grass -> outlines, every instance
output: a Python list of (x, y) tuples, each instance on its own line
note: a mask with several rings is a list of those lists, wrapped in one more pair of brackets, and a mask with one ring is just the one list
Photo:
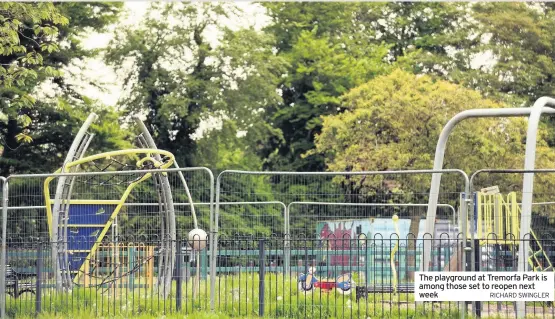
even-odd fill
[[(210, 312), (209, 281), (201, 281), (199, 293), (193, 298), (191, 281), (183, 284), (182, 307), (178, 312), (176, 308), (176, 286), (174, 282), (170, 296), (165, 300), (152, 289), (143, 288), (132, 290), (124, 289), (104, 291), (91, 288), (77, 288), (68, 293), (57, 293), (51, 289), (42, 293), (42, 312), (38, 318), (69, 318), (73, 319), (90, 318), (190, 318), (209, 319), (250, 318), (259, 317), (259, 280), (258, 273), (243, 273), (239, 275), (217, 277), (216, 284), (215, 313)], [(270, 273), (265, 276), (265, 318), (316, 318), (320, 319), (345, 318), (401, 318), (414, 319), (459, 318), (458, 303), (415, 304), (412, 294), (401, 293), (397, 295), (389, 294), (371, 294), (367, 300), (362, 299), (357, 304), (354, 291), (351, 295), (342, 295), (335, 291), (327, 292), (317, 289), (311, 294), (304, 294), (298, 290), (296, 276), (284, 276), (280, 274)], [(35, 318), (35, 296), (27, 295), (17, 299), (7, 296), (7, 313), (9, 317), (26, 318)], [(548, 310), (536, 309), (539, 314), (550, 314)], [(491, 314), (489, 318), (506, 318), (501, 315)], [(363, 282), (358, 278), (354, 278), (356, 282)]]

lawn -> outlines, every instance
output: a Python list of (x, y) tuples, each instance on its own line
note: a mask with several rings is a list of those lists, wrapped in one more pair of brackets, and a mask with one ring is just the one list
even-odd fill
[[(215, 319), (259, 317), (259, 278), (257, 272), (226, 276), (218, 277), (216, 281), (215, 312), (210, 312), (209, 281), (201, 281), (199, 291), (194, 297), (191, 282), (184, 283), (180, 310), (176, 309), (177, 298), (175, 282), (167, 299), (162, 298), (152, 289), (107, 289), (103, 290), (79, 287), (68, 293), (57, 293), (49, 289), (42, 294), (42, 312), (39, 318), (76, 318), (185, 318)], [(265, 276), (264, 317), (271, 318), (385, 318), (459, 318), (458, 303), (415, 304), (412, 294), (407, 293), (393, 294), (372, 294), (365, 300), (356, 301), (355, 293), (344, 295), (335, 291), (327, 292), (318, 289), (309, 294), (302, 293), (298, 290), (295, 276), (285, 276), (281, 274), (270, 273)], [(35, 318), (35, 297), (30, 294), (17, 299), (7, 296), (7, 313), (9, 317), (26, 318)], [(536, 313), (542, 318), (551, 315), (551, 310), (537, 308)], [(501, 315), (491, 312), (489, 318), (503, 318), (512, 317), (506, 310)], [(358, 277), (355, 281), (362, 282)]]

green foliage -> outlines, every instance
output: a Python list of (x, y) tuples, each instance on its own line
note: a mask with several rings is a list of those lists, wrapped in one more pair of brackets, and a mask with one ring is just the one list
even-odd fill
[(475, 54), (489, 52), (495, 63), (489, 66), (483, 66), (477, 69), (471, 69), (468, 64), (461, 67), (458, 73), (453, 74), (454, 79), (481, 91), (486, 95), (508, 99), (512, 96), (520, 99), (515, 104), (522, 101), (531, 102), (544, 95), (552, 95), (555, 91), (555, 83), (552, 78), (555, 69), (553, 45), (554, 37), (552, 31), (555, 26), (554, 18), (555, 13), (550, 6), (541, 4), (519, 3), (482, 3), (474, 5), (472, 15), (476, 21), (476, 26), (466, 32), (473, 32), (476, 38), (473, 44), (464, 48), (464, 55), (470, 57)]
[[(51, 171), (61, 164), (62, 158), (61, 154), (65, 154), (70, 143), (59, 142), (71, 140), (84, 117), (83, 112), (92, 110), (106, 114), (112, 111), (102, 109), (97, 103), (77, 94), (71, 87), (65, 84), (62, 75), (62, 68), (70, 63), (73, 59), (93, 56), (96, 52), (83, 49), (79, 38), (91, 28), (102, 29), (105, 25), (114, 21), (121, 4), (89, 3), (61, 4), (45, 3), (28, 4), (18, 3), (2, 3), (0, 7), (0, 94), (0, 162), (1, 166), (0, 175), (4, 176), (17, 172), (40, 172)], [(37, 99), (40, 84), (49, 84), (60, 87), (61, 91), (55, 99), (41, 98)], [(122, 136), (111, 123), (104, 127), (96, 127), (97, 131), (111, 131), (112, 135), (104, 147), (108, 147)], [(107, 118), (111, 121), (117, 120), (117, 114), (112, 112)], [(102, 140), (98, 139), (93, 145), (103, 144)]]
[(335, 114), (340, 110), (339, 96), (351, 88), (364, 82), (378, 74), (385, 73), (390, 66), (382, 62), (388, 51), (385, 46), (348, 46), (341, 40), (333, 41), (328, 37), (319, 35), (319, 27), (315, 27), (312, 31), (301, 31), (297, 40), (290, 50), (280, 54), (290, 63), (290, 68), (280, 88), (283, 98), (283, 102), (270, 109), (268, 121), (281, 130), (280, 138), (270, 142), (262, 154), (268, 157), (267, 167), (275, 169), (300, 170), (317, 170), (322, 169), (323, 159), (317, 156), (307, 160), (301, 160), (300, 155), (313, 148), (313, 139), (315, 134), (319, 132), (321, 126), (320, 115)]
[(268, 10), (267, 14), (271, 17), (273, 23), (265, 29), (276, 36), (276, 44), (279, 51), (287, 52), (291, 50), (298, 41), (303, 32), (309, 32), (317, 28), (317, 36), (322, 37), (326, 36), (339, 42), (345, 41), (354, 43), (361, 42), (368, 46), (367, 40), (375, 34), (368, 27), (364, 20), (375, 20), (379, 18), (380, 14), (379, 9), (388, 5), (381, 3), (339, 3), (297, 2), (295, 3), (265, 3), (263, 4)]
[[(316, 139), (316, 153), (324, 154), (327, 159), (327, 168), (333, 171), (395, 170), (402, 169), (428, 169), (433, 166), (433, 156), (440, 131), (451, 117), (470, 107), (493, 108), (504, 107), (500, 103), (482, 98), (479, 93), (444, 81), (434, 81), (430, 76), (417, 76), (401, 71), (396, 71), (389, 75), (379, 77), (352, 90), (343, 97), (344, 104), (347, 109), (344, 113), (324, 117), (323, 131)], [(519, 168), (523, 166), (524, 143), (526, 132), (526, 120), (521, 118), (501, 119), (483, 119), (463, 122), (459, 125), (450, 138), (445, 157), (444, 167), (461, 169), (469, 173), (485, 167), (500, 168)], [(550, 163), (555, 156), (554, 151), (546, 147), (545, 131), (541, 131), (538, 141), (537, 167), (551, 167)], [(382, 188), (382, 180), (375, 178), (358, 178), (363, 194), (372, 194)], [(416, 176), (412, 178), (406, 178), (404, 185), (399, 185), (400, 190), (409, 190), (422, 181)], [(547, 183), (542, 187), (550, 187), (552, 183)], [(511, 184), (510, 180), (505, 180), (505, 185)], [(506, 175), (500, 178), (514, 178)]]
[[(198, 141), (199, 149), (197, 160), (204, 165), (212, 168), (218, 172), (226, 169), (249, 170), (260, 170), (262, 165), (262, 161), (254, 152), (251, 148), (249, 143), (250, 137), (244, 136), (239, 138), (237, 135), (238, 128), (234, 121), (228, 121), (223, 122), (221, 130), (212, 130), (204, 134), (202, 138)], [(254, 130), (249, 130), (248, 134), (254, 134)]]
[[(245, 29), (233, 32), (223, 27), (219, 21), (234, 15), (237, 11), (234, 5), (209, 3), (197, 4), (176, 3), (172, 4), (153, 4), (151, 10), (161, 16), (150, 16), (136, 29), (120, 30), (110, 48), (107, 54), (107, 61), (119, 69), (129, 58), (134, 62), (123, 83), (129, 94), (120, 100), (120, 104), (131, 114), (148, 114), (146, 123), (152, 130), (159, 147), (173, 152), (187, 166), (194, 166), (197, 144), (193, 136), (197, 132), (202, 119), (210, 116), (232, 120), (237, 129), (244, 130), (259, 121), (257, 110), (265, 108), (268, 104), (277, 102), (280, 98), (274, 90), (283, 62), (271, 52), (272, 38), (250, 29)], [(221, 45), (214, 47), (207, 36), (213, 34), (220, 34)], [(177, 20), (183, 23), (172, 23)]]
[[(35, 99), (30, 93), (37, 82), (43, 79), (59, 75), (58, 71), (43, 65), (44, 55), (58, 50), (58, 44), (51, 40), (58, 35), (58, 27), (68, 24), (67, 18), (60, 14), (52, 3), (28, 4), (7, 2), (0, 4), (0, 68), (0, 113), (4, 119), (0, 122), (0, 128), (7, 128), (9, 121), (14, 121), (14, 125), (21, 124), (25, 127), (30, 121), (28, 115), (21, 114), (20, 110), (34, 107)], [(24, 131), (20, 131), (12, 137), (17, 142), (29, 142), (33, 139)]]
[(417, 72), (433, 70), (448, 60), (448, 46), (465, 41), (458, 29), (465, 26), (465, 4), (367, 3), (265, 3), (274, 22), (266, 30), (276, 36), (279, 53), (288, 59), (291, 66), (282, 86), (284, 102), (271, 109), (268, 121), (282, 131), (282, 138), (271, 142), (262, 154), (268, 158), (267, 167), (274, 169), (303, 170), (320, 170), (324, 168), (324, 158), (315, 153), (303, 158), (299, 156), (314, 148), (314, 136), (322, 130), (320, 116), (340, 113), (343, 109), (339, 97), (347, 91), (379, 75), (388, 73), (394, 67), (413, 70)]
[[(401, 318), (414, 319), (427, 319), (435, 317), (450, 319), (460, 318), (460, 313), (452, 306), (433, 310), (433, 317), (428, 307), (422, 306), (411, 307), (406, 304), (415, 303), (411, 294), (370, 294), (366, 300), (355, 301), (355, 294), (343, 295), (334, 290), (329, 293), (322, 293), (316, 289), (311, 295), (299, 292), (296, 276), (286, 276), (274, 273), (267, 273), (264, 279), (265, 285), (265, 301), (268, 305), (264, 317), (258, 316), (259, 278), (258, 273), (244, 270), (253, 258), (243, 256), (238, 257), (243, 273), (218, 277), (216, 298), (219, 298), (214, 312), (209, 310), (210, 290), (208, 280), (201, 280), (199, 294), (183, 305), (183, 309), (179, 312), (175, 308), (175, 285), (170, 293), (173, 299), (163, 300), (151, 291), (143, 288), (121, 289), (122, 300), (117, 300), (107, 294), (102, 294), (102, 289), (76, 287), (71, 294), (45, 292), (45, 300), (49, 300), (48, 307), (43, 305), (43, 312), (37, 316), (35, 312), (34, 298), (19, 298), (16, 303), (9, 295), (7, 303), (7, 315), (15, 315), (19, 318), (62, 319), (70, 316), (77, 319), (100, 318), (126, 318), (147, 319), (163, 317), (168, 319), (189, 318), (199, 319), (260, 318), (335, 318), (347, 316), (367, 318), (371, 312), (372, 317), (387, 319)], [(183, 296), (192, 297), (192, 284), (183, 284)], [(232, 247), (220, 249), (224, 253), (229, 252)], [(145, 277), (135, 280), (141, 283), (145, 282)], [(388, 304), (394, 302), (398, 303), (394, 308)], [(270, 248), (268, 254), (273, 253)]]

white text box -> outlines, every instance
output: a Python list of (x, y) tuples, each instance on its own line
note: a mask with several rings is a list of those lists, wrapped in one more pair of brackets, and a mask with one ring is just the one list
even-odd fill
[(415, 301), (533, 301), (555, 301), (555, 286), (554, 272), (462, 272), (458, 273), (450, 272), (416, 272), (415, 279)]

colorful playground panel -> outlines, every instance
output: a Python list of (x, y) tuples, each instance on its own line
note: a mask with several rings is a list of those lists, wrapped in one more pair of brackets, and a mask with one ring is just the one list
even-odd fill
[(111, 217), (117, 205), (113, 204), (93, 203), (82, 204), (78, 203), (75, 204), (70, 202), (67, 226), (68, 238), (67, 246), (70, 271), (73, 273), (77, 273), (99, 240), (101, 240), (100, 236), (103, 231), (111, 225)]

